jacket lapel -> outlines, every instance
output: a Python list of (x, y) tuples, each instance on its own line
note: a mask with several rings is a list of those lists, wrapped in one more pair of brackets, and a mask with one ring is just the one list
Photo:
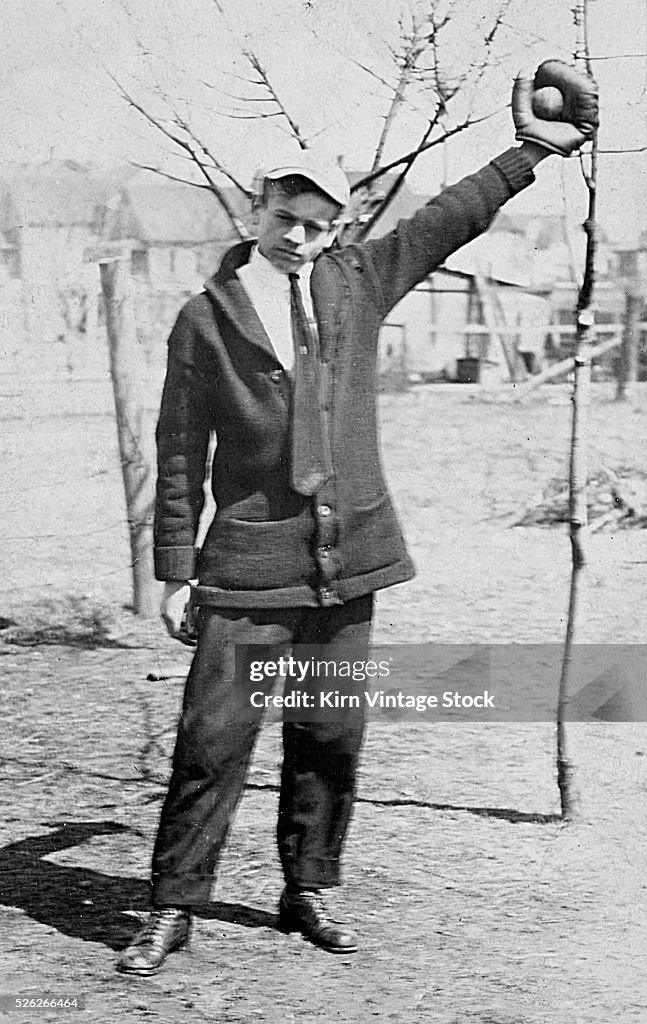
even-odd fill
[(261, 349), (275, 360), (277, 359), (275, 351), (269, 338), (244, 286), (237, 276), (236, 269), (248, 262), (253, 241), (245, 241), (227, 252), (217, 273), (205, 283), (205, 290), (217, 303), (236, 328), (248, 341)]
[[(276, 353), (246, 290), (237, 275), (236, 270), (248, 262), (255, 240), (241, 242), (227, 252), (217, 273), (205, 283), (205, 289), (214, 299), (239, 332), (249, 341), (277, 361)], [(347, 311), (349, 301), (348, 290), (343, 273), (335, 260), (330, 258), (324, 253), (315, 261), (310, 284), (314, 310), (324, 359), (334, 358), (334, 349), (337, 333)]]

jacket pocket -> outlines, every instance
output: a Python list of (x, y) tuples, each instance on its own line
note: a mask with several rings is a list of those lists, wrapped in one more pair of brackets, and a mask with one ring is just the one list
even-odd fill
[(216, 517), (207, 534), (200, 558), (200, 583), (228, 589), (273, 589), (307, 584), (311, 578), (314, 570), (312, 547), (314, 525), (310, 515), (275, 521), (256, 521)]
[(342, 551), (345, 577), (371, 572), (399, 561), (406, 553), (403, 537), (398, 520), (389, 496), (385, 494), (372, 503), (345, 509), (341, 515), (340, 532), (340, 544)]

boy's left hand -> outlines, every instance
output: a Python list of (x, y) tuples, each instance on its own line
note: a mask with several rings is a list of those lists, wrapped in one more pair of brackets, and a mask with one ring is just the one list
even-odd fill
[[(598, 88), (593, 79), (560, 60), (547, 60), (540, 65), (532, 82), (520, 76), (515, 80), (512, 97), (512, 111), (517, 140), (536, 144), (551, 152), (567, 157), (593, 137), (598, 125)], [(547, 88), (560, 91), (563, 106), (559, 113), (548, 116), (542, 112), (539, 105), (542, 97), (536, 94)], [(533, 102), (537, 103), (538, 112), (534, 109)]]

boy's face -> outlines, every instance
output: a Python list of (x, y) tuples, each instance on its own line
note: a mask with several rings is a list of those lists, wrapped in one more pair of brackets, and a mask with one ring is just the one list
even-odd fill
[(289, 196), (277, 188), (273, 189), (267, 201), (259, 210), (258, 235), (259, 251), (276, 269), (285, 274), (297, 272), (332, 243), (336, 229), (333, 222), (339, 213), (339, 206), (321, 194), (306, 192), (293, 196)]

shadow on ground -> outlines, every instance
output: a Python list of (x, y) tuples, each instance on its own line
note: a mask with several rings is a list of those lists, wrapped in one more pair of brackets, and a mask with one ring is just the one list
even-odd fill
[[(56, 825), (53, 831), (45, 835), (31, 836), (0, 849), (0, 903), (23, 911), (34, 920), (73, 938), (101, 943), (117, 951), (126, 945), (138, 923), (132, 916), (150, 910), (150, 891), (147, 882), (127, 876), (107, 874), (87, 868), (62, 865), (47, 858), (98, 836), (134, 831), (125, 825), (110, 821), (92, 821)], [(216, 902), (195, 909), (199, 917), (254, 928), (272, 928), (276, 926), (276, 915), (245, 905)]]
[[(355, 798), (355, 804), (368, 804), (374, 806), (401, 807), (414, 807), (442, 811), (461, 811), (479, 817), (506, 820), (513, 824), (552, 824), (562, 821), (560, 814), (522, 811), (510, 808), (471, 806), (432, 802), (413, 798), (376, 798), (359, 796)], [(279, 787), (271, 783), (246, 783), (245, 789), (279, 791)]]

